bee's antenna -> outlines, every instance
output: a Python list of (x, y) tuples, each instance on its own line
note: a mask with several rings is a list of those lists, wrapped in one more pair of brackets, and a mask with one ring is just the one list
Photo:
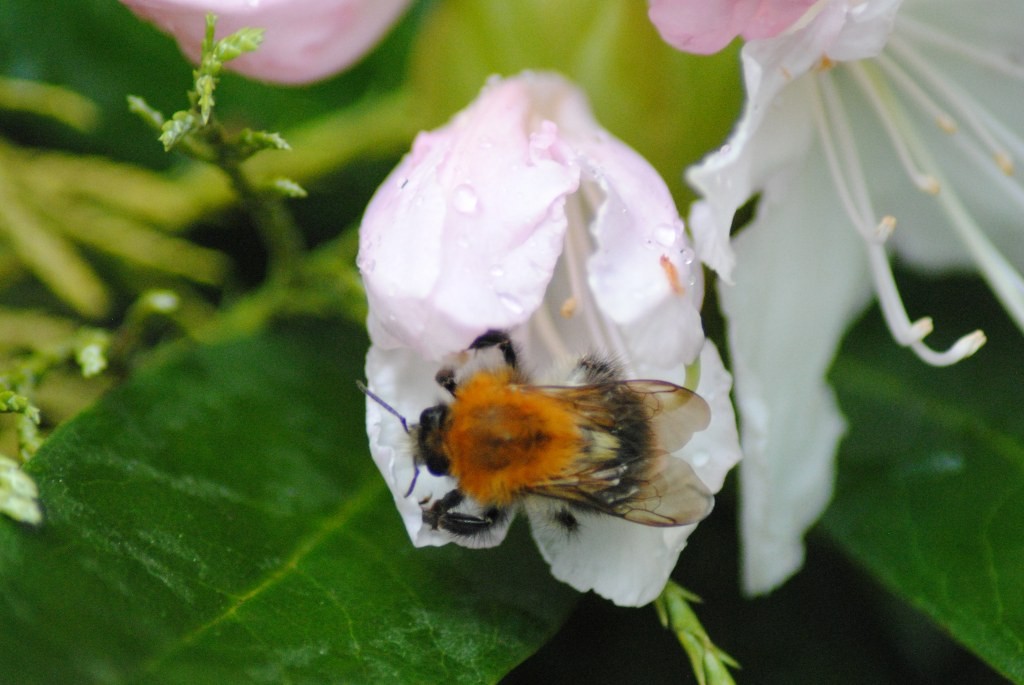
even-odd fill
[(374, 393), (367, 388), (363, 383), (357, 380), (356, 384), (359, 390), (377, 403), (387, 411), (399, 419), (403, 428), (407, 434), (410, 432), (406, 418), (395, 409)]
[(404, 498), (408, 498), (412, 493), (415, 487), (419, 474), (420, 470), (418, 465), (415, 466), (414, 476), (410, 485), (407, 491), (404, 496)]

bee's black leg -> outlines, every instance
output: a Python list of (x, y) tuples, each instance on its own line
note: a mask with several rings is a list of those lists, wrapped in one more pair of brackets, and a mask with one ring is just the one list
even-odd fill
[(455, 369), (450, 367), (444, 367), (438, 371), (435, 377), (436, 382), (453, 396), (455, 395), (455, 391), (457, 386)]
[(508, 516), (508, 511), (497, 507), (492, 507), (486, 510), (480, 515), (474, 515), (450, 511), (465, 500), (463, 493), (456, 489), (449, 492), (430, 507), (423, 510), (423, 522), (433, 530), (441, 529), (459, 536), (469, 537), (485, 533)]
[(473, 350), (487, 349), (493, 347), (498, 347), (502, 354), (506, 364), (513, 369), (517, 368), (517, 353), (509, 335), (506, 331), (493, 329), (487, 331), (472, 342), (468, 349)]

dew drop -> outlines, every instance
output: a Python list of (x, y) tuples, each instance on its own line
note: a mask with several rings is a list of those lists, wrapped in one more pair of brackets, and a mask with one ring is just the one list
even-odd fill
[(540, 131), (533, 132), (530, 136), (530, 145), (531, 149), (538, 151), (550, 149), (557, 141), (558, 127), (553, 121), (545, 120), (541, 123)]
[(674, 225), (665, 223), (656, 226), (654, 230), (654, 236), (658, 243), (666, 247), (670, 246), (675, 242), (677, 235), (677, 231)]
[(695, 260), (695, 253), (693, 249), (687, 247), (681, 250), (681, 260), (684, 265), (691, 265)]
[(464, 214), (471, 214), (475, 213), (478, 207), (478, 198), (476, 192), (470, 184), (464, 183), (459, 185), (454, 189), (452, 199), (453, 204), (456, 210)]
[(500, 302), (511, 312), (515, 314), (521, 314), (524, 310), (523, 306), (520, 301), (511, 295), (507, 294), (499, 294), (498, 297)]

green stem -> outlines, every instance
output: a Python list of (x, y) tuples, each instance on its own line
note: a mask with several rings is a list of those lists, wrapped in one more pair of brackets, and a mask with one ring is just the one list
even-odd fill
[(713, 643), (689, 603), (701, 601), (697, 596), (670, 580), (654, 604), (662, 625), (673, 632), (686, 652), (699, 685), (736, 685), (728, 668), (738, 668), (737, 662)]
[[(245, 162), (244, 167), (248, 176), (257, 184), (285, 176), (304, 186), (341, 168), (354, 159), (395, 155), (406, 149), (422, 125), (412, 97), (403, 90), (327, 115), (283, 134), (292, 149), (286, 154), (259, 155)], [(225, 182), (219, 171), (204, 165), (194, 165), (180, 180), (182, 194), (193, 199), (189, 204), (169, 208), (161, 223), (173, 226), (188, 226), (204, 216), (226, 209), (237, 201), (231, 185)]]
[(267, 287), (283, 286), (291, 282), (299, 266), (304, 250), (304, 242), (300, 231), (282, 198), (256, 188), (238, 162), (232, 159), (222, 160), (221, 168), (229, 177), (234, 188), (252, 219), (268, 253)]

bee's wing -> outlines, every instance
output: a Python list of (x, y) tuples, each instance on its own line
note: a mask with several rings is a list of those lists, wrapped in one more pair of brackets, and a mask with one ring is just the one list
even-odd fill
[(646, 480), (641, 483), (638, 491), (617, 505), (624, 510), (621, 517), (634, 522), (654, 526), (680, 525), (698, 522), (710, 514), (715, 501), (712, 494), (686, 461), (662, 453), (654, 458)]
[(649, 380), (620, 381), (642, 398), (643, 403), (649, 412), (649, 417), (660, 447), (669, 452), (673, 452), (679, 449), (689, 441), (694, 433), (706, 429), (710, 423), (711, 411), (706, 401), (694, 392), (666, 381)]
[(578, 386), (531, 386), (537, 390), (568, 404), (577, 413), (596, 426), (607, 428), (615, 426), (617, 417), (609, 413), (609, 408), (603, 398), (609, 387), (626, 387), (640, 399), (657, 440), (658, 446), (668, 452), (673, 452), (684, 446), (691, 438), (694, 433), (706, 429), (710, 422), (711, 412), (707, 402), (693, 391), (666, 381), (654, 380), (621, 380), (608, 383)]
[[(644, 525), (661, 527), (682, 525), (699, 522), (709, 514), (713, 506), (713, 496), (687, 462), (664, 453), (659, 453), (649, 458), (647, 472), (640, 477), (623, 479), (624, 469), (606, 465), (587, 466), (558, 478), (531, 486), (528, 490), (533, 494), (563, 500)], [(581, 464), (589, 463), (581, 459)]]
[(534, 494), (577, 503), (589, 508), (649, 526), (673, 526), (694, 523), (710, 514), (714, 497), (686, 461), (668, 455), (687, 443), (694, 433), (707, 427), (710, 421), (710, 410), (706, 402), (694, 392), (666, 381), (650, 380), (629, 380), (582, 386), (534, 386), (537, 390), (566, 403), (589, 425), (600, 431), (613, 431), (618, 418), (608, 404), (606, 395), (609, 385), (626, 387), (639, 398), (656, 438), (656, 444), (640, 463), (616, 464), (614, 453), (601, 448), (579, 457), (569, 471), (553, 479), (531, 485), (529, 491)]

